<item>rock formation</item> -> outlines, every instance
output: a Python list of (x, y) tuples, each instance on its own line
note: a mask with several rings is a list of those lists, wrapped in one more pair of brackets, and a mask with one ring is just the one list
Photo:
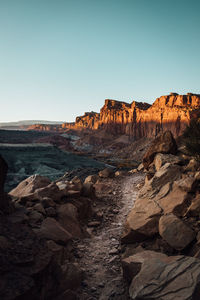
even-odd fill
[(175, 93), (171, 93), (170, 95), (158, 97), (152, 105), (134, 101), (130, 104), (123, 102), (114, 100), (106, 99), (104, 105), (101, 109), (100, 114), (92, 112), (88, 113), (81, 117), (77, 117), (75, 124), (64, 123), (61, 128), (73, 128), (77, 129), (86, 128), (95, 130), (100, 129), (116, 134), (125, 134), (135, 139), (146, 137), (155, 137), (160, 133), (169, 130), (172, 132), (175, 137), (181, 135), (184, 129), (196, 111), (200, 109), (200, 95), (188, 93), (187, 95), (179, 95)]
[[(199, 267), (197, 267), (200, 263), (200, 232), (199, 217), (200, 207), (199, 194), (200, 180), (199, 163), (193, 159), (189, 160), (184, 159), (180, 156), (169, 154), (169, 149), (177, 150), (173, 137), (169, 131), (155, 139), (145, 155), (144, 163), (144, 167), (149, 169), (152, 174), (147, 173), (145, 180), (145, 184), (141, 187), (133, 208), (129, 214), (125, 225), (125, 229), (122, 238), (122, 243), (126, 244), (126, 250), (123, 255), (122, 264), (124, 276), (130, 285), (129, 292), (131, 299), (191, 299), (198, 300), (200, 291), (200, 278)], [(170, 135), (170, 140), (174, 143), (167, 143), (165, 155), (161, 146), (165, 134)], [(174, 150), (170, 153), (176, 153)]]
[(87, 197), (84, 192), (84, 183), (76, 176), (72, 181), (68, 181), (63, 177), (53, 183), (47, 178), (38, 175), (34, 175), (24, 180), (14, 189), (9, 194), (10, 199), (12, 206), (12, 211), (7, 209), (9, 205), (8, 199), (3, 190), (7, 167), (6, 162), (0, 157), (1, 168), (0, 185), (0, 259), (1, 266), (0, 271), (0, 299), (4, 300), (25, 299), (33, 300), (38, 299), (77, 299), (76, 290), (80, 286), (82, 279), (82, 272), (78, 266), (73, 262), (72, 241), (75, 238), (82, 238), (88, 235), (85, 229), (88, 217), (92, 214), (91, 200), (95, 195), (95, 190), (92, 182), (85, 184), (90, 184), (90, 189), (87, 190)]

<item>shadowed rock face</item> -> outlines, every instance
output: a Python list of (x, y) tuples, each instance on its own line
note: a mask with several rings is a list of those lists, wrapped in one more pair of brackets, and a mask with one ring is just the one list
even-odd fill
[(102, 129), (110, 132), (114, 134), (126, 134), (133, 138), (154, 137), (167, 130), (171, 131), (175, 137), (179, 136), (183, 131), (185, 127), (189, 122), (194, 112), (200, 109), (200, 95), (197, 95), (189, 93), (186, 95), (179, 95), (175, 93), (171, 93), (170, 95), (162, 96), (155, 101), (152, 106), (148, 103), (136, 102), (134, 101), (130, 104), (123, 102), (114, 100), (106, 99), (104, 105), (101, 109), (100, 114), (91, 112), (92, 113), (85, 113), (85, 116), (77, 117), (75, 124), (63, 123), (62, 128), (76, 128)]

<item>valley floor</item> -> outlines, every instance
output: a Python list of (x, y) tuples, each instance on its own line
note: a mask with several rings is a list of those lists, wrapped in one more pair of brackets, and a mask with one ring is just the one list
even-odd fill
[(84, 272), (84, 280), (81, 288), (79, 292), (79, 299), (82, 300), (106, 300), (110, 299), (121, 300), (125, 300), (130, 299), (128, 295), (128, 288), (123, 278), (120, 260), (120, 255), (123, 250), (120, 243), (120, 238), (122, 233), (125, 220), (127, 215), (132, 208), (138, 192), (137, 185), (143, 180), (144, 176), (141, 174), (135, 174), (133, 175), (110, 179), (111, 178), (106, 178), (97, 189), (97, 200), (93, 203), (95, 204), (96, 218), (89, 221), (88, 226), (92, 237), (76, 241), (75, 245), (77, 261), (80, 267)]

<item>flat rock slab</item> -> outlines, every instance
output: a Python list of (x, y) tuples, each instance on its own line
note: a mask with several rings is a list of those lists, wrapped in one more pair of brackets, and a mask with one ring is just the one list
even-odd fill
[(192, 257), (180, 256), (169, 257), (163, 256), (159, 253), (155, 252), (154, 256), (149, 257), (145, 252), (140, 253), (140, 260), (138, 257), (138, 255), (132, 256), (132, 263), (135, 259), (136, 264), (139, 259), (142, 264), (141, 269), (137, 275), (133, 279), (129, 289), (129, 292), (131, 299), (140, 299), (147, 300), (151, 299), (158, 300), (170, 300), (174, 299), (178, 300), (199, 300), (200, 290), (200, 260)]

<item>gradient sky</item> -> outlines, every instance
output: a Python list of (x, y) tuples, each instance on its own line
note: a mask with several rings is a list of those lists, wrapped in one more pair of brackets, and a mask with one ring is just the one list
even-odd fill
[(33, 119), (73, 121), (77, 115), (81, 115), (86, 111), (99, 111), (103, 105), (104, 99), (109, 98), (130, 102), (134, 100), (152, 103), (157, 97), (172, 92), (185, 93), (189, 92), (200, 93), (200, 0), (195, 0), (59, 0), (0, 0), (0, 102), (1, 106), (0, 122)]

